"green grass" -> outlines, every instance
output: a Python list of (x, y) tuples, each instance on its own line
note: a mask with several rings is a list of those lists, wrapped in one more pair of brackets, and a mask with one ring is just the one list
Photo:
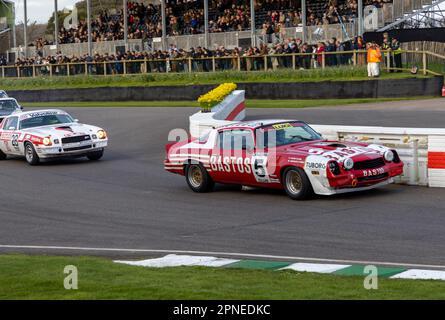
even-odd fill
[[(326, 106), (333, 106), (354, 104), (375, 103), (381, 103), (391, 101), (397, 101), (414, 100), (434, 98), (434, 97), (423, 96), (419, 97), (395, 98), (376, 98), (340, 99), (322, 99), (300, 100), (247, 100), (245, 105), (249, 108), (302, 108)], [(194, 101), (123, 101), (121, 102), (112, 101), (108, 102), (47, 102), (25, 103), (21, 104), (25, 107), (47, 108), (80, 107), (199, 107), (198, 102)]]
[[(192, 85), (203, 84), (219, 84), (223, 82), (234, 82), (238, 83), (249, 82), (290, 82), (323, 81), (335, 80), (339, 81), (362, 80), (368, 79), (365, 67), (357, 67), (347, 66), (345, 67), (333, 67), (324, 69), (306, 70), (281, 70), (262, 72), (227, 71), (223, 72), (207, 73), (192, 73), (158, 74), (154, 73), (141, 75), (91, 76), (75, 76), (69, 77), (65, 76), (43, 77), (15, 79), (9, 78), (0, 79), (0, 87), (4, 90), (28, 90), (51, 89), (76, 88), (115, 87), (141, 86), (145, 87), (152, 86)], [(398, 79), (412, 77), (423, 78), (422, 74), (414, 76), (408, 73), (387, 73), (383, 71), (380, 79)]]
[[(404, 280), (388, 279), (379, 278), (379, 290), (365, 290), (363, 286), (364, 277), (352, 276), (344, 276), (286, 271), (252, 270), (226, 268), (184, 267), (156, 269), (122, 265), (103, 258), (81, 257), (10, 255), (0, 255), (0, 299), (445, 299), (445, 281)], [(78, 290), (65, 290), (63, 286), (64, 270), (65, 265), (75, 265), (78, 269), (79, 275)]]

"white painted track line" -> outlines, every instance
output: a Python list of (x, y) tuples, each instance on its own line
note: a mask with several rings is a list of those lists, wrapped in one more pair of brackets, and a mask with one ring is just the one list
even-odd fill
[(445, 265), (436, 265), (395, 262), (385, 262), (377, 261), (330, 259), (306, 257), (288, 256), (240, 253), (218, 252), (204, 251), (182, 250), (143, 249), (113, 248), (78, 247), (56, 246), (17, 245), (0, 245), (0, 249), (29, 249), (34, 250), (85, 251), (107, 252), (148, 253), (173, 254), (181, 254), (221, 256), (241, 258), (267, 259), (271, 259), (293, 261), (304, 261), (321, 262), (347, 264), (373, 265), (388, 266), (410, 267), (417, 268), (424, 268), (445, 269)]

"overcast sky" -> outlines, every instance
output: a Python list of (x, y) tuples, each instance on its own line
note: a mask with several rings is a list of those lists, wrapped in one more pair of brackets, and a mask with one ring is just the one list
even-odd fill
[[(35, 21), (39, 23), (46, 23), (50, 16), (54, 14), (54, 0), (27, 0), (28, 13), (28, 21), (31, 23)], [(19, 23), (23, 22), (24, 12), (23, 13), (24, 5), (24, 0), (12, 0), (15, 2), (16, 14), (16, 22)], [(59, 11), (66, 7), (71, 9), (78, 0), (58, 0)]]

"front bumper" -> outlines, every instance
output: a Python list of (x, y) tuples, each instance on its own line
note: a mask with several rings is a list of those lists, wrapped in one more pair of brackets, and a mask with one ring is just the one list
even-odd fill
[(44, 159), (45, 158), (70, 157), (74, 157), (83, 156), (94, 152), (101, 151), (108, 146), (108, 140), (99, 140), (101, 141), (96, 140), (89, 144), (82, 145), (76, 146), (72, 145), (68, 146), (57, 145), (49, 146), (42, 146), (36, 147), (36, 152), (40, 158)]
[(325, 173), (322, 175), (316, 176), (310, 175), (310, 171), (307, 172), (315, 193), (322, 195), (329, 195), (367, 190), (383, 186), (394, 182), (393, 178), (402, 174), (403, 174), (403, 163), (392, 163), (376, 169), (366, 170), (354, 170), (343, 172), (339, 175), (334, 176), (334, 175)]
[(394, 178), (390, 178), (374, 184), (360, 187), (348, 187), (335, 189), (331, 189), (331, 193), (324, 193), (327, 195), (339, 194), (346, 193), (363, 191), (372, 189), (376, 188), (390, 184), (394, 182)]

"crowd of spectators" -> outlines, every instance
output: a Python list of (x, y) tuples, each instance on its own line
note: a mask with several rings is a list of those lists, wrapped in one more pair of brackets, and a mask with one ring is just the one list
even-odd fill
[[(258, 0), (255, 8), (256, 20), (256, 28), (261, 28), (264, 34), (281, 33), (284, 28), (300, 26), (302, 22), (301, 5), (301, 0)], [(201, 1), (195, 0), (166, 0), (166, 30), (168, 35), (172, 36), (204, 33), (204, 12)], [(217, 0), (209, 2), (209, 32), (217, 32), (238, 31), (250, 29), (250, 8), (249, 3), (243, 0)], [(157, 4), (147, 4), (129, 1), (127, 10), (128, 14), (128, 39), (144, 39), (162, 36), (161, 7)], [(353, 21), (357, 15), (357, 0), (316, 0), (307, 2), (307, 22), (309, 26)], [(122, 10), (113, 9), (100, 12), (92, 21), (92, 41), (122, 40), (124, 36), (124, 16)], [(81, 20), (76, 28), (67, 29), (61, 28), (59, 34), (59, 43), (78, 43), (87, 41), (87, 25), (85, 20)], [(393, 0), (364, 0), (365, 5), (373, 4), (379, 7)]]
[[(162, 29), (159, 14), (159, 7), (152, 4), (147, 5), (130, 1), (128, 4), (128, 35), (129, 39), (140, 39), (146, 37), (156, 37), (161, 35)], [(106, 10), (102, 10), (91, 22), (92, 38), (92, 42), (122, 40), (124, 37), (124, 18), (122, 10), (118, 10), (113, 12)], [(59, 33), (59, 44), (88, 42), (88, 28), (86, 20), (81, 20), (76, 28), (66, 29), (62, 27)]]
[[(66, 75), (68, 72), (66, 64), (70, 63), (69, 70), (70, 74), (112, 74), (158, 72), (207, 72), (215, 70), (242, 70), (253, 71), (258, 70), (288, 68), (310, 69), (324, 66), (335, 66), (352, 64), (352, 53), (341, 53), (345, 51), (365, 49), (363, 38), (359, 37), (351, 41), (343, 42), (333, 38), (326, 43), (321, 42), (315, 45), (310, 45), (299, 39), (288, 39), (281, 43), (257, 46), (243, 49), (237, 48), (230, 50), (224, 47), (220, 47), (215, 50), (199, 47), (188, 50), (180, 49), (173, 45), (166, 51), (142, 52), (136, 52), (132, 51), (115, 54), (94, 54), (93, 56), (85, 55), (78, 57), (73, 56), (69, 57), (59, 53), (53, 56), (43, 57), (39, 56), (31, 58), (17, 60), (16, 66), (23, 71), (23, 76), (31, 76), (34, 71), (29, 66), (36, 65), (38, 74)], [(323, 52), (339, 53), (331, 55), (327, 54), (323, 56)], [(290, 54), (304, 53), (293, 58)], [(365, 64), (364, 57), (362, 62), (359, 57), (358, 64)]]

